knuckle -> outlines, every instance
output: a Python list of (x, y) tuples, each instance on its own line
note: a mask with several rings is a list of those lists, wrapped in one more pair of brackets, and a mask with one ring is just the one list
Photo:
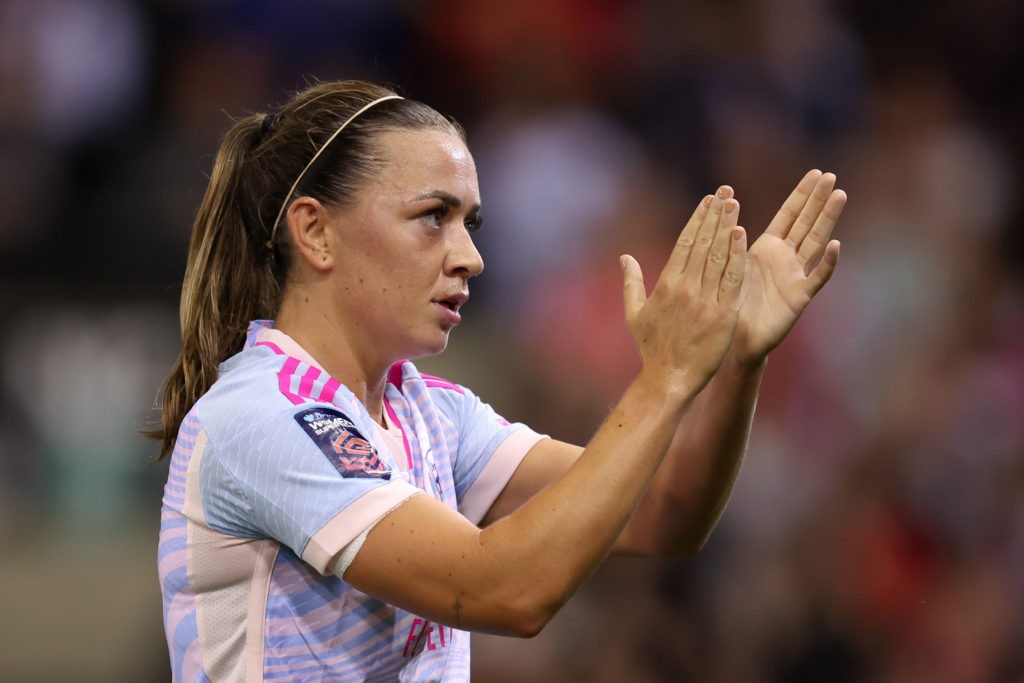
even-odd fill
[(703, 248), (705, 247), (709, 247), (712, 242), (712, 237), (709, 235), (704, 235), (699, 237), (697, 241), (697, 245)]
[(725, 262), (725, 255), (719, 252), (711, 252), (708, 257), (709, 262), (715, 265), (719, 265)]
[(688, 235), (687, 236), (681, 237), (677, 241), (677, 245), (682, 248), (689, 248), (693, 246), (694, 242), (693, 238)]

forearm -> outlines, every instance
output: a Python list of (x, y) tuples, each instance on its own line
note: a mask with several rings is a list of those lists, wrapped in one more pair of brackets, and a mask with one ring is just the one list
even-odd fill
[(692, 398), (673, 396), (666, 392), (651, 392), (641, 383), (633, 383), (572, 467), (513, 513), (499, 520), (482, 532), (482, 543), (492, 538), (515, 544), (523, 551), (517, 558), (522, 572), (545, 574), (549, 568), (565, 576), (574, 577), (566, 589), (573, 592), (608, 553), (635, 511), (665, 455), (674, 436), (675, 426)]
[(696, 552), (706, 540), (725, 507), (745, 452), (765, 362), (750, 365), (741, 363), (729, 353), (714, 377), (683, 415), (667, 454), (648, 491), (616, 546), (616, 551), (626, 554), (667, 555)]
[(356, 587), (432, 620), (460, 628), (529, 636), (537, 632), (569, 598), (610, 551), (657, 470), (671, 442), (681, 414), (694, 395), (674, 387), (666, 389), (642, 377), (632, 384), (573, 466), (513, 512), (480, 531), (460, 517), (416, 497), (399, 507), (374, 528), (346, 576)]

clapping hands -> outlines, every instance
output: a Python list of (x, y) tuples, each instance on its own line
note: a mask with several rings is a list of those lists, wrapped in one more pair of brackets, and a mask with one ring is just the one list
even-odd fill
[(745, 231), (738, 224), (739, 205), (728, 185), (702, 200), (678, 237), (672, 255), (648, 298), (639, 264), (630, 256), (622, 256), (626, 320), (647, 370), (672, 374), (688, 388), (699, 390), (713, 375), (727, 352), (742, 364), (757, 365), (784, 338), (814, 297), (831, 277), (839, 260), (839, 242), (830, 237), (846, 202), (846, 193), (835, 187), (835, 174), (811, 170), (800, 180), (767, 228), (747, 252)]

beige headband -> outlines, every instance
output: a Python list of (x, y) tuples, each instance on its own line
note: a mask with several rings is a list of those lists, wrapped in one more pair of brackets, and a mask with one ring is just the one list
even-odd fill
[(311, 159), (299, 174), (286, 195), (273, 224), (270, 239), (267, 244), (272, 249), (278, 225), (288, 205), (290, 199), (304, 175), (320, 156), (323, 152), (344, 129), (355, 119), (369, 109), (382, 102), (394, 99), (404, 99), (400, 96), (392, 94), (378, 98), (365, 105), (345, 120), (316, 152)]

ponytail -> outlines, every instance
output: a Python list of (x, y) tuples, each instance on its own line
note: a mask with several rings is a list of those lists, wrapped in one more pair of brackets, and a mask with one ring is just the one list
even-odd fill
[(262, 135), (261, 125), (266, 117), (254, 115), (238, 121), (224, 137), (216, 158), (207, 189), (195, 219), (185, 273), (179, 312), (182, 337), (182, 349), (162, 389), (162, 428), (149, 434), (162, 441), (160, 460), (173, 450), (179, 424), (193, 404), (210, 388), (217, 377), (219, 364), (242, 348), (249, 320), (272, 317), (277, 309), (280, 293), (276, 263), (258, 235), (253, 235), (252, 217), (245, 215), (245, 174), (248, 158)]

